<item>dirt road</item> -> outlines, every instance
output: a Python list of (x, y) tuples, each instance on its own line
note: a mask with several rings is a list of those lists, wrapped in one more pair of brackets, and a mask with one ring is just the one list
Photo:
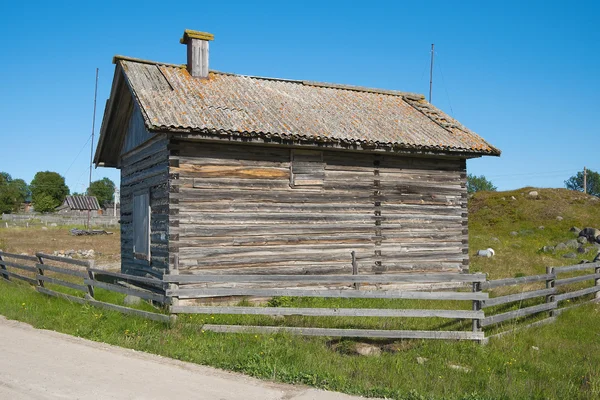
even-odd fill
[(228, 400), (232, 399), (259, 400), (349, 400), (357, 397), (295, 386), (270, 383), (219, 370), (86, 340), (50, 331), (35, 329), (26, 324), (7, 320), (0, 315), (0, 399), (23, 400), (28, 399), (171, 399)]

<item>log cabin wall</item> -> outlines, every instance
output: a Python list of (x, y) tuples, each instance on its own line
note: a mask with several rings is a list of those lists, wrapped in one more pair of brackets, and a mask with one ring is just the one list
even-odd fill
[(460, 271), (468, 268), (465, 160), (444, 158), (421, 158), (369, 153), (326, 150), (310, 151), (270, 146), (184, 141), (171, 139), (169, 160), (170, 214), (169, 228), (171, 265), (182, 273), (331, 274), (352, 273), (351, 250), (356, 252), (360, 273), (391, 273), (407, 271)]
[[(141, 276), (150, 275), (161, 277), (169, 269), (168, 258), (168, 232), (169, 210), (168, 181), (168, 141), (166, 135), (159, 134), (121, 156), (121, 183), (120, 187), (121, 201), (121, 260), (123, 272)], [(142, 257), (134, 254), (134, 216), (139, 217), (140, 210), (134, 211), (134, 196), (148, 194), (149, 210), (149, 226), (143, 235), (149, 235), (148, 239), (140, 238), (148, 241), (149, 257)], [(141, 234), (137, 231), (138, 241)]]

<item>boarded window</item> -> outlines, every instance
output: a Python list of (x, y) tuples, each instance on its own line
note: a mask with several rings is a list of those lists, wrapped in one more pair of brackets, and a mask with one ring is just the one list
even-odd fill
[(323, 155), (321, 151), (296, 150), (292, 150), (291, 155), (291, 181), (290, 183), (292, 188), (322, 188), (325, 175), (325, 165), (323, 161)]
[(134, 246), (133, 250), (135, 259), (150, 260), (150, 212), (149, 193), (147, 192), (134, 196), (133, 213), (133, 232), (134, 236), (133, 240)]

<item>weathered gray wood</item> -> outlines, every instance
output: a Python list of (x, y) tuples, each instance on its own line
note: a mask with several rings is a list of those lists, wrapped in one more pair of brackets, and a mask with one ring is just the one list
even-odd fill
[(554, 270), (556, 274), (568, 272), (579, 271), (588, 269), (592, 269), (600, 267), (600, 263), (596, 262), (594, 263), (588, 263), (580, 264), (569, 266), (558, 267), (554, 267)]
[(100, 288), (119, 293), (136, 296), (144, 299), (156, 301), (163, 304), (168, 300), (165, 296), (154, 293), (144, 290), (131, 288), (98, 281), (90, 279), (85, 279), (84, 282), (87, 285)]
[(552, 310), (557, 308), (557, 301), (550, 303), (546, 303), (534, 306), (524, 308), (517, 310), (495, 315), (484, 318), (481, 322), (482, 327), (483, 327), (499, 323), (508, 320), (510, 320), (537, 313), (545, 311)]
[(575, 291), (562, 294), (555, 295), (554, 298), (555, 301), (561, 301), (575, 298), (590, 294), (596, 293), (600, 291), (600, 287), (596, 286), (591, 287)]
[(483, 307), (485, 308), (517, 301), (521, 301), (527, 299), (544, 296), (548, 296), (554, 294), (557, 290), (554, 288), (523, 292), (515, 294), (486, 299), (484, 302)]
[(596, 304), (600, 303), (600, 299), (595, 298), (591, 300), (574, 304), (566, 307), (562, 307), (555, 310), (554, 311), (554, 315), (559, 315), (566, 311), (579, 307), (586, 305), (592, 304)]
[(68, 264), (81, 266), (86, 267), (86, 268), (90, 266), (90, 262), (86, 260), (79, 260), (66, 257), (55, 256), (42, 253), (36, 253), (36, 256), (39, 258), (56, 261), (61, 262)]
[(514, 278), (510, 278), (490, 281), (482, 283), (482, 290), (487, 290), (499, 287), (511, 286), (528, 283), (538, 282), (545, 281), (548, 279), (553, 278), (553, 275), (549, 274), (545, 274), (541, 275), (529, 276), (524, 277)]
[(89, 304), (97, 307), (119, 312), (165, 323), (169, 323), (171, 318), (167, 315), (160, 314), (139, 310), (91, 299), (86, 299), (58, 292), (41, 287), (36, 287), (36, 290), (41, 293), (52, 296), (61, 298), (81, 304)]
[(229, 289), (217, 288), (180, 288), (178, 289), (167, 290), (166, 296), (173, 296), (181, 298), (193, 298), (217, 296), (262, 296), (266, 297), (279, 296), (318, 297), (347, 298), (378, 298), (401, 299), (455, 300), (484, 300), (488, 298), (488, 293), (454, 292), (447, 292), (443, 291), (437, 292), (403, 291), (395, 290), (375, 290), (371, 291), (363, 290), (322, 290), (316, 289), (312, 290), (290, 289), (255, 289), (233, 288)]
[(591, 274), (574, 277), (570, 278), (560, 279), (556, 279), (555, 282), (555, 286), (561, 286), (574, 283), (590, 280), (600, 279), (600, 274), (594, 273), (595, 274)]
[(241, 326), (237, 325), (220, 325), (206, 324), (201, 328), (206, 331), (225, 333), (250, 333), (273, 334), (283, 332), (299, 335), (310, 336), (353, 337), (389, 338), (404, 339), (435, 339), (458, 340), (483, 340), (484, 336), (483, 332), (450, 331), (416, 331), (386, 330), (352, 329), (316, 328), (292, 327)]
[(16, 273), (6, 270), (0, 269), (0, 275), (25, 281), (33, 285), (34, 285), (38, 284), (36, 280), (32, 278), (20, 275)]
[(4, 260), (0, 260), (0, 266), (6, 266), (11, 267), (30, 272), (37, 272), (37, 271), (36, 267), (32, 266), (28, 266), (13, 262)]
[(76, 290), (82, 291), (87, 293), (89, 291), (88, 290), (87, 286), (66, 281), (56, 278), (38, 274), (35, 278), (39, 281), (46, 282), (48, 283), (66, 287)]
[(302, 282), (306, 283), (310, 282), (315, 283), (389, 283), (393, 282), (412, 283), (435, 283), (442, 282), (446, 283), (455, 282), (481, 282), (485, 281), (485, 274), (478, 273), (474, 274), (444, 273), (434, 274), (408, 274), (366, 275), (253, 275), (165, 275), (163, 278), (164, 282), (170, 282), (183, 284), (190, 283), (219, 282)]
[[(50, 271), (82, 278), (87, 278), (88, 276), (87, 272), (83, 270), (74, 270), (66, 268), (59, 267), (47, 264), (42, 264), (36, 263), (36, 267), (45, 271)], [(35, 272), (35, 267), (32, 271)]]
[(35, 256), (17, 254), (0, 251), (0, 256), (5, 257), (13, 258), (28, 261), (38, 262), (38, 258)]
[[(4, 262), (2, 252), (0, 252), (0, 273), (4, 271), (7, 271), (6, 265)], [(4, 279), (8, 281), (10, 281), (10, 278), (8, 274), (1, 274)]]
[(408, 317), (412, 318), (433, 317), (457, 319), (483, 319), (485, 314), (481, 311), (457, 310), (437, 310), (415, 309), (363, 309), (341, 308), (292, 308), (284, 307), (280, 308), (276, 307), (238, 307), (216, 306), (171, 306), (170, 311), (177, 314), (223, 314), (246, 315), (261, 315), (284, 316), (294, 315), (313, 316), (367, 317)]
[(147, 284), (152, 286), (163, 287), (165, 283), (159, 279), (153, 278), (142, 277), (128, 274), (119, 273), (93, 268), (88, 269), (93, 272), (97, 275), (101, 275), (108, 276), (116, 278), (127, 281), (133, 281), (138, 283)]
[(544, 325), (555, 322), (557, 317), (553, 316), (545, 319), (528, 324), (524, 325), (520, 325), (513, 329), (497, 333), (486, 337), (484, 341), (486, 343), (493, 338), (497, 338), (526, 329)]

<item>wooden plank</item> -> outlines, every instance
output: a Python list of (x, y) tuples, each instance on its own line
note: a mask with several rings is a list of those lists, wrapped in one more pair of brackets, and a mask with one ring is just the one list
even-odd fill
[(483, 308), (509, 303), (542, 296), (546, 296), (554, 294), (556, 292), (556, 288), (549, 288), (540, 290), (523, 292), (521, 293), (491, 298), (484, 301)]
[(56, 256), (46, 254), (39, 252), (41, 253), (36, 253), (36, 256), (40, 258), (61, 262), (69, 264), (82, 266), (85, 267), (90, 267), (92, 263), (91, 261), (73, 259), (71, 258)]
[(220, 325), (206, 324), (201, 328), (206, 331), (225, 333), (249, 333), (272, 334), (283, 332), (298, 335), (310, 336), (355, 337), (387, 338), (406, 339), (435, 339), (458, 340), (484, 340), (484, 332), (450, 331), (435, 331), (385, 330), (351, 329), (317, 328), (291, 327), (246, 326), (234, 325)]
[(411, 318), (432, 317), (459, 319), (482, 319), (485, 317), (483, 311), (455, 310), (437, 310), (415, 309), (369, 309), (337, 308), (310, 308), (266, 307), (238, 307), (216, 306), (170, 306), (171, 313), (180, 314), (221, 314), (244, 315), (261, 315), (284, 316), (294, 315), (315, 316), (366, 317), (407, 317)]
[(22, 265), (17, 263), (4, 260), (0, 260), (0, 265), (8, 266), (11, 267), (30, 272), (36, 273), (37, 271), (36, 267), (32, 266), (28, 266)]
[[(164, 286), (164, 282), (156, 278), (138, 277), (140, 276), (133, 275), (114, 272), (93, 268), (88, 269), (97, 275), (101, 275), (113, 277), (121, 279), (127, 281), (134, 281), (140, 283), (147, 284), (153, 286), (157, 286), (162, 288)], [(87, 277), (87, 275), (84, 276)]]
[(9, 253), (0, 251), (0, 256), (18, 259), (22, 260), (29, 261), (37, 262), (38, 260), (36, 256), (25, 255)]
[[(59, 273), (74, 276), (83, 278), (87, 278), (88, 276), (87, 272), (84, 271), (74, 270), (69, 269), (55, 266), (47, 264), (42, 264), (36, 263), (36, 267), (40, 269)], [(34, 271), (35, 273), (35, 268)]]
[(499, 287), (519, 285), (520, 284), (537, 282), (544, 281), (556, 277), (552, 274), (543, 274), (541, 275), (530, 276), (515, 278), (510, 278), (490, 281), (482, 283), (482, 290), (487, 290)]
[(600, 302), (600, 299), (594, 299), (592, 300), (579, 303), (566, 307), (559, 308), (553, 311), (554, 315), (559, 315), (564, 312), (578, 307), (590, 304), (596, 304)]
[(143, 290), (126, 287), (98, 281), (90, 279), (85, 279), (84, 282), (87, 285), (100, 288), (107, 290), (124, 294), (136, 296), (144, 299), (156, 301), (164, 304), (167, 300), (166, 296), (158, 294)]
[(90, 299), (86, 299), (62, 293), (57, 292), (41, 287), (36, 287), (36, 290), (41, 293), (52, 296), (61, 298), (82, 304), (89, 304), (97, 307), (119, 312), (126, 314), (133, 315), (160, 322), (169, 323), (170, 319), (169, 315), (159, 314), (125, 307)]
[(16, 274), (16, 273), (9, 271), (1, 269), (0, 270), (0, 275), (1, 275), (25, 281), (33, 285), (37, 285), (37, 281), (33, 278), (28, 277)]
[(488, 298), (488, 293), (456, 292), (431, 292), (388, 290), (375, 290), (371, 291), (350, 289), (346, 290), (341, 289), (337, 290), (326, 290), (314, 289), (310, 290), (292, 289), (257, 289), (235, 288), (181, 288), (175, 289), (167, 290), (166, 295), (182, 298), (193, 298), (219, 296), (258, 296), (262, 297), (283, 296), (310, 297), (353, 298), (373, 298), (406, 299), (449, 300), (484, 300)]
[(481, 326), (483, 327), (499, 323), (508, 320), (514, 319), (525, 316), (545, 311), (557, 309), (557, 301), (529, 307), (505, 313), (495, 315), (484, 318), (481, 322)]
[(588, 269), (592, 269), (600, 267), (600, 263), (598, 262), (594, 262), (596, 263), (588, 263), (573, 265), (572, 266), (554, 267), (555, 274), (556, 273), (563, 273), (568, 272), (579, 271)]
[(600, 291), (600, 286), (594, 286), (592, 287), (583, 289), (575, 291), (557, 295), (555, 297), (555, 301), (560, 301), (579, 297), (590, 294), (595, 293)]
[(585, 275), (569, 278), (563, 279), (559, 279), (555, 280), (555, 286), (559, 286), (580, 282), (590, 280), (600, 279), (600, 273), (596, 273), (592, 274)]
[(44, 275), (39, 275), (39, 273), (36, 277), (37, 280), (66, 287), (76, 290), (82, 291), (87, 293), (88, 289), (87, 286), (82, 285), (62, 280)]
[(200, 274), (190, 275), (164, 275), (163, 281), (169, 283), (177, 283), (181, 284), (192, 283), (219, 282), (287, 282), (320, 283), (390, 283), (394, 282), (411, 283), (421, 283), (484, 282), (486, 278), (485, 274), (462, 274), (458, 273), (422, 274), (411, 274), (407, 273), (394, 275), (390, 274), (366, 275), (204, 275)]
[(556, 316), (552, 316), (532, 323), (524, 325), (520, 325), (514, 329), (512, 329), (505, 331), (492, 335), (486, 337), (485, 342), (487, 343), (490, 339), (495, 338), (499, 338), (508, 334), (517, 332), (518, 331), (539, 326), (545, 325), (556, 321)]

